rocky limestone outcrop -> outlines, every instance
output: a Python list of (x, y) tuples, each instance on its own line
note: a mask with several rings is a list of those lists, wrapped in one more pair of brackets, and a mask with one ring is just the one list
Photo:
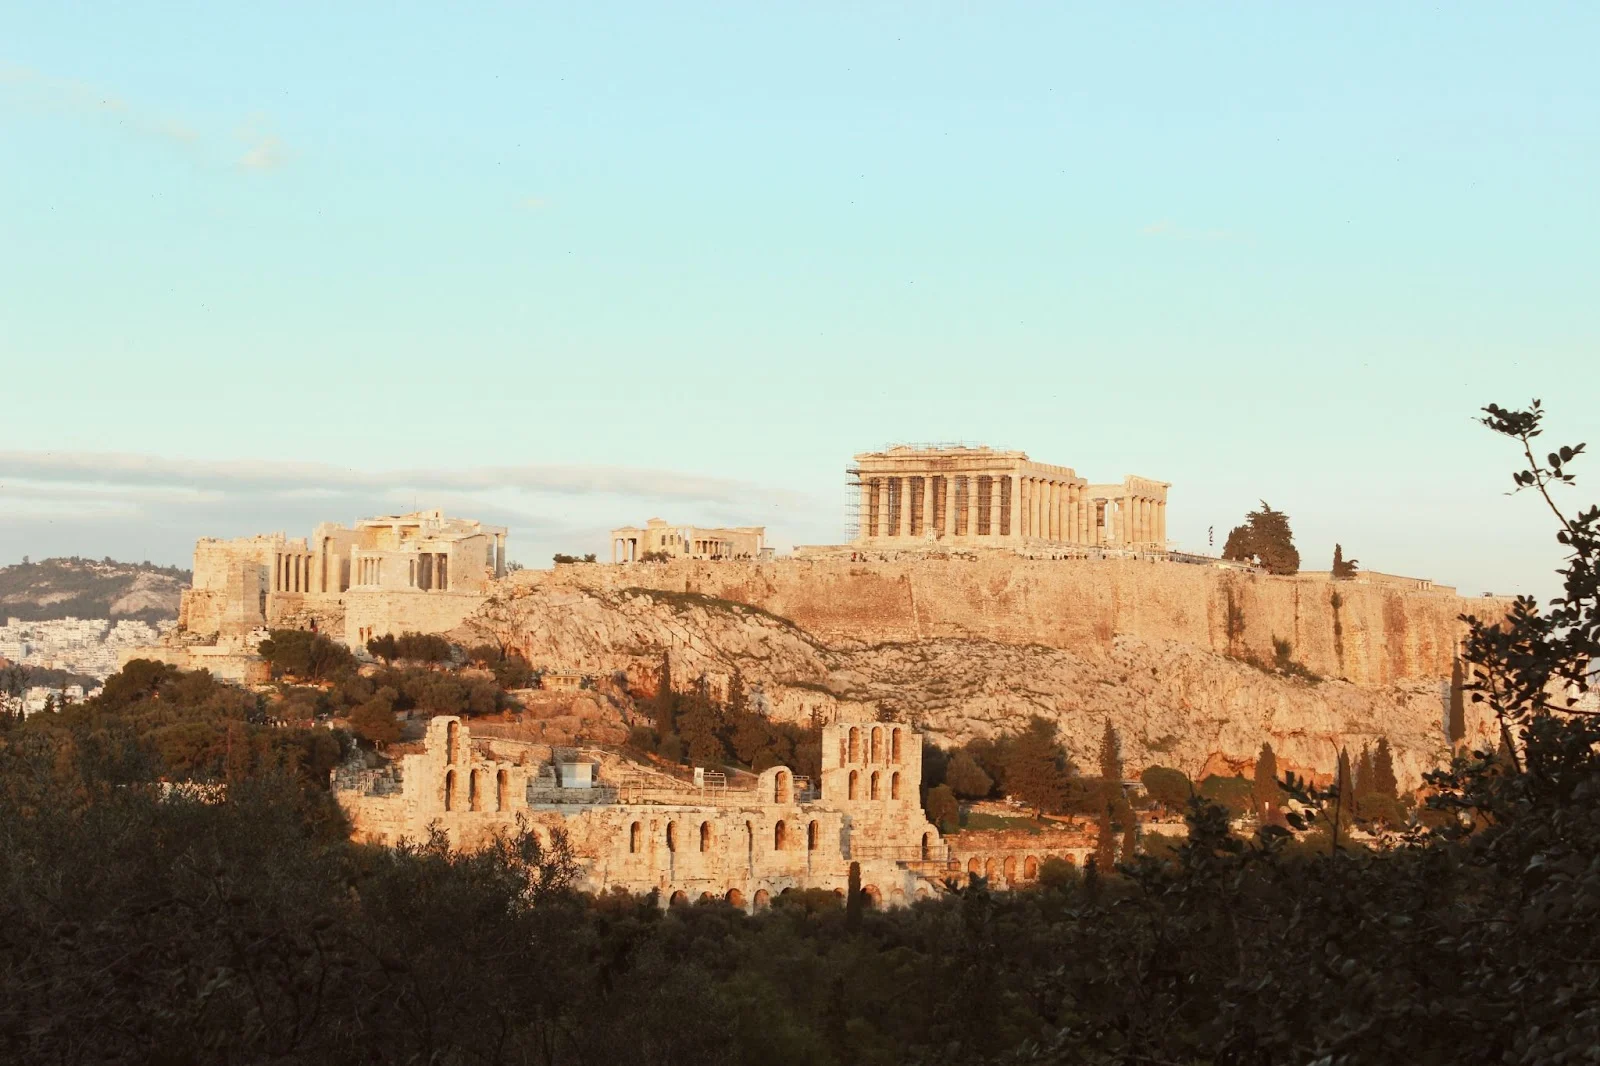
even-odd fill
[[(1084, 651), (969, 637), (945, 637), (873, 643), (841, 639), (825, 642), (785, 619), (748, 605), (698, 594), (654, 589), (609, 589), (548, 584), (516, 587), (517, 645), (536, 666), (600, 673), (625, 672), (639, 689), (652, 688), (662, 654), (669, 654), (679, 683), (704, 674), (719, 689), (736, 670), (776, 718), (886, 717), (907, 720), (947, 744), (1014, 731), (1033, 713), (1051, 718), (1079, 765), (1092, 772), (1099, 739), (1108, 718), (1120, 733), (1130, 774), (1155, 763), (1197, 774), (1248, 770), (1265, 740), (1272, 743), (1281, 767), (1318, 775), (1332, 774), (1341, 746), (1353, 753), (1387, 735), (1402, 786), (1411, 787), (1444, 757), (1445, 688), (1438, 680), (1409, 679), (1378, 687), (1284, 677), (1193, 645), (1123, 636)], [(1491, 729), (1469, 709), (1469, 730), (1486, 737)]]

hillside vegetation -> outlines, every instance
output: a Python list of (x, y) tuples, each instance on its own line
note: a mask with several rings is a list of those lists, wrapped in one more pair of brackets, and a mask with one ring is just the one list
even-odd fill
[(0, 567), (0, 619), (15, 617), (29, 622), (68, 618), (128, 618), (150, 622), (176, 618), (181, 592), (191, 582), (192, 572), (174, 567), (159, 567), (147, 562), (136, 564), (67, 556)]

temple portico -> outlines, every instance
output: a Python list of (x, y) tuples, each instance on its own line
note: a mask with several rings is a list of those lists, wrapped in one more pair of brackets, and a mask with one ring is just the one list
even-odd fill
[(957, 545), (1039, 549), (1057, 545), (1151, 551), (1165, 551), (1167, 483), (1130, 475), (1119, 484), (1091, 484), (1069, 467), (1034, 462), (1022, 451), (999, 451), (986, 447), (899, 447), (857, 455), (849, 473), (859, 494), (857, 544), (878, 547), (910, 547), (920, 542), (949, 542)]

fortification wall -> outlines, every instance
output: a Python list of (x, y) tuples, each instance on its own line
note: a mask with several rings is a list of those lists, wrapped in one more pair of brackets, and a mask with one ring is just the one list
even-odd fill
[(827, 642), (856, 641), (871, 644), (943, 637), (979, 637), (1009, 644), (1036, 644), (1077, 652), (1108, 648), (1119, 634), (1154, 642), (1170, 640), (1221, 653), (1272, 661), (1276, 639), (1290, 642), (1292, 658), (1318, 674), (1372, 687), (1408, 679), (1447, 678), (1463, 629), (1459, 614), (1502, 615), (1508, 600), (1460, 597), (1449, 592), (1396, 585), (1278, 577), (1175, 562), (1127, 559), (1034, 560), (998, 552), (973, 558), (935, 558), (864, 562), (800, 559), (574, 567), (516, 575), (518, 580), (617, 589), (635, 587), (692, 592), (753, 605), (788, 619)]

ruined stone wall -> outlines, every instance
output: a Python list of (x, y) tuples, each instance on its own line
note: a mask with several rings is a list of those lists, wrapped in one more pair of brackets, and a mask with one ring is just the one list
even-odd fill
[[(663, 902), (691, 902), (708, 896), (751, 907), (788, 889), (845, 890), (851, 861), (861, 863), (863, 884), (885, 903), (903, 902), (934, 890), (931, 874), (945, 871), (945, 855), (936, 829), (923, 818), (918, 797), (919, 765), (903, 765), (904, 791), (892, 799), (855, 797), (846, 802), (802, 791), (790, 770), (780, 766), (762, 772), (751, 791), (702, 794), (700, 802), (649, 802), (601, 787), (593, 791), (592, 802), (539, 802), (544, 793), (527, 788), (540, 769), (527, 761), (496, 758), (494, 744), (476, 743), (461, 719), (445, 715), (430, 720), (422, 752), (403, 755), (393, 776), (365, 773), (336, 785), (336, 796), (350, 818), (356, 839), (385, 844), (426, 838), (432, 828), (444, 831), (455, 846), (471, 849), (526, 824), (548, 842), (556, 829), (568, 835), (578, 861), (581, 888), (599, 893), (618, 888), (634, 893), (657, 892)], [(920, 754), (920, 740), (907, 731), (902, 752)], [(887, 769), (889, 749), (883, 747), (877, 761)]]
[(1032, 560), (997, 552), (973, 558), (933, 558), (863, 563), (824, 559), (583, 567), (515, 575), (519, 580), (565, 582), (610, 588), (643, 587), (697, 593), (753, 605), (785, 618), (825, 641), (900, 642), (943, 637), (978, 637), (1009, 644), (1037, 644), (1075, 652), (1108, 648), (1116, 636), (1178, 642), (1219, 653), (1273, 660), (1275, 639), (1289, 641), (1292, 658), (1316, 673), (1369, 686), (1410, 679), (1447, 677), (1463, 628), (1457, 616), (1465, 611), (1491, 615), (1503, 613), (1507, 601), (1469, 598), (1397, 585), (1282, 578), (1173, 562), (1126, 559)]

